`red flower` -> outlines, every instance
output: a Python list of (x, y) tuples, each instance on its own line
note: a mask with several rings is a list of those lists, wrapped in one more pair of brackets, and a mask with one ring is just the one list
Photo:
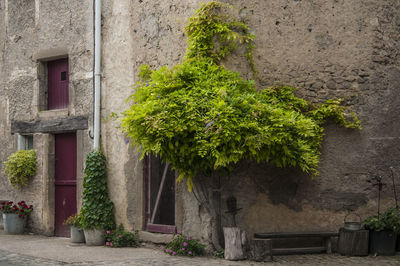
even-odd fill
[(7, 203), (4, 201), (2, 201), (1, 205), (5, 205)]
[(21, 204), (24, 204), (26, 202), (24, 201), (20, 201)]
[(20, 212), (24, 212), (23, 208), (22, 210), (21, 208)]
[(29, 205), (29, 209), (32, 209), (33, 207), (33, 205)]
[(21, 214), (18, 215), (20, 216), (18, 217), (23, 218), (23, 215)]
[(8, 204), (11, 205), (14, 203), (11, 201), (9, 201)]

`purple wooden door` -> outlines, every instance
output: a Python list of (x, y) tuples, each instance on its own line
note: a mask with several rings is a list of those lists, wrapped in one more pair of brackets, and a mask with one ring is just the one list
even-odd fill
[(57, 236), (70, 237), (70, 231), (69, 226), (64, 225), (63, 222), (71, 215), (77, 213), (76, 190), (76, 146), (76, 137), (75, 133), (70, 133), (66, 134), (59, 134), (55, 135), (55, 235)]
[(68, 59), (59, 59), (61, 60), (50, 61), (47, 63), (48, 69), (48, 110), (57, 109), (67, 108), (69, 103), (69, 76), (68, 63)]

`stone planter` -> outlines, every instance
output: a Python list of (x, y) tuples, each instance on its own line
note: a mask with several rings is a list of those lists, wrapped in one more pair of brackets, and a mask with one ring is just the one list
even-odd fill
[(105, 230), (103, 229), (84, 229), (84, 234), (86, 242), (86, 245), (91, 246), (101, 246), (105, 244)]
[(23, 218), (18, 217), (18, 214), (10, 213), (3, 213), (3, 218), (4, 232), (7, 234), (23, 234), (24, 232), (25, 227), (27, 218), (27, 215)]
[(85, 242), (85, 238), (83, 229), (77, 228), (79, 227), (72, 226), (70, 227), (71, 237), (71, 242), (74, 243), (83, 243)]

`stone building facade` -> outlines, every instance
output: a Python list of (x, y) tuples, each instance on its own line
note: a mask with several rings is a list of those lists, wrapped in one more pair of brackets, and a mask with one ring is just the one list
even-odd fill
[[(221, 242), (220, 227), (233, 224), (233, 217), (227, 212), (226, 199), (235, 196), (239, 210), (235, 218), (236, 224), (250, 233), (272, 231), (337, 230), (342, 225), (344, 216), (350, 212), (356, 212), (364, 218), (375, 213), (377, 206), (377, 189), (368, 182), (372, 176), (381, 175), (386, 185), (382, 197), (382, 209), (394, 205), (390, 183), (390, 167), (394, 168), (395, 178), (399, 183), (400, 157), (400, 142), (399, 131), (400, 99), (398, 93), (400, 86), (400, 0), (375, 0), (290, 0), (256, 1), (231, 0), (227, 2), (239, 8), (239, 16), (248, 23), (256, 37), (255, 66), (259, 73), (255, 82), (260, 89), (271, 85), (286, 84), (299, 88), (297, 95), (316, 103), (340, 96), (356, 111), (363, 124), (361, 131), (340, 128), (328, 124), (323, 144), (319, 176), (313, 180), (297, 169), (281, 169), (251, 162), (239, 162), (230, 176), (215, 175), (207, 180), (204, 191), (197, 191), (209, 204), (199, 203), (193, 194), (188, 192), (185, 184), (176, 184), (173, 189), (172, 212), (174, 228), (217, 245)], [(38, 156), (39, 171), (27, 187), (19, 191), (12, 189), (4, 173), (0, 173), (0, 199), (25, 200), (33, 204), (35, 209), (30, 218), (31, 231), (50, 235), (55, 233), (56, 210), (55, 181), (55, 143), (58, 134), (73, 133), (76, 139), (76, 197), (78, 210), (81, 203), (82, 184), (85, 155), (92, 149), (93, 115), (93, 56), (94, 52), (93, 27), (93, 1), (61, 0), (0, 0), (0, 160), (4, 161), (17, 147), (18, 134), (33, 135), (33, 146)], [(103, 0), (102, 9), (101, 144), (108, 161), (108, 183), (117, 221), (130, 230), (140, 230), (144, 239), (160, 239), (147, 226), (154, 203), (148, 189), (148, 162), (139, 160), (138, 154), (118, 128), (118, 121), (107, 119), (112, 112), (119, 113), (129, 106), (124, 100), (132, 93), (139, 66), (144, 63), (154, 67), (174, 65), (182, 60), (186, 47), (184, 25), (202, 1), (153, 0), (123, 1)], [(51, 110), (47, 109), (48, 63), (67, 57), (69, 69), (69, 99), (67, 108)], [(237, 54), (224, 63), (227, 67), (242, 72), (244, 77), (252, 77), (241, 55)]]

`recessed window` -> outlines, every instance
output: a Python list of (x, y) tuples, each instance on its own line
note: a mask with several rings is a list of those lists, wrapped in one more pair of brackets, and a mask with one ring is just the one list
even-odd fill
[(67, 73), (68, 72), (64, 71), (62, 72), (61, 73), (61, 81), (66, 81), (67, 77)]
[(18, 135), (18, 150), (26, 150), (33, 149), (33, 135)]
[(48, 77), (47, 88), (48, 86), (47, 95), (47, 104), (48, 110), (59, 109), (67, 108), (69, 104), (69, 73), (68, 58), (63, 58), (65, 59), (60, 59), (52, 61), (47, 61), (47, 73)]

